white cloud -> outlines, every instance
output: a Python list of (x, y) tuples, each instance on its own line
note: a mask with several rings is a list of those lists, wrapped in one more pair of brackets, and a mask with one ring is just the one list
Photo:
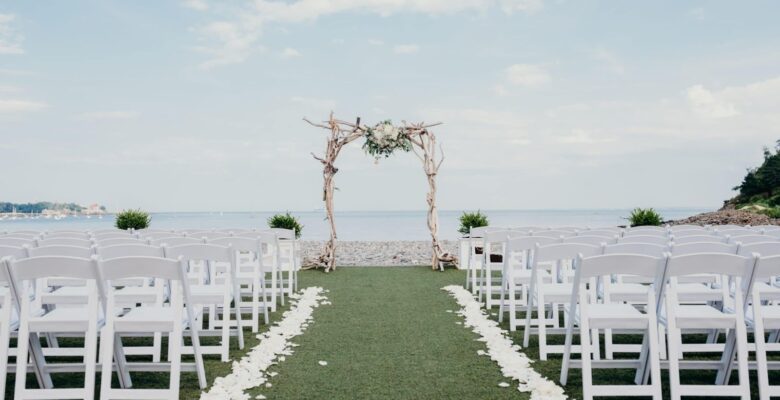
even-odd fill
[(735, 106), (722, 97), (715, 94), (701, 85), (696, 85), (687, 89), (687, 98), (694, 112), (702, 117), (711, 118), (725, 118), (735, 116), (739, 114)]
[(395, 54), (410, 54), (417, 53), (420, 49), (419, 45), (413, 44), (405, 44), (401, 45), (398, 45), (394, 46), (393, 50)]
[(602, 48), (598, 48), (592, 52), (593, 58), (603, 63), (607, 70), (617, 74), (621, 74), (621, 75), (625, 73), (625, 67), (621, 59), (616, 55), (612, 52), (606, 49)]
[(369, 39), (367, 43), (373, 46), (380, 46), (384, 45), (384, 41), (376, 39)]
[(11, 113), (28, 112), (37, 111), (45, 108), (48, 106), (44, 103), (24, 100), (9, 99), (5, 100), (0, 98), (0, 113)]
[(284, 58), (292, 58), (301, 57), (302, 55), (299, 51), (293, 48), (286, 48), (282, 51), (281, 56)]
[(550, 75), (540, 66), (528, 64), (516, 64), (506, 68), (506, 74), (508, 82), (513, 85), (526, 86), (537, 86), (545, 84), (550, 81)]
[(205, 11), (209, 9), (209, 7), (208, 3), (204, 0), (182, 0), (182, 4), (184, 7), (199, 11)]
[(130, 111), (115, 110), (111, 111), (104, 111), (88, 112), (80, 114), (77, 119), (85, 121), (112, 120), (123, 120), (136, 118), (139, 114), (134, 111)]
[[(301, 0), (285, 1), (256, 0), (244, 2), (244, 6), (234, 10), (228, 18), (208, 24), (204, 27), (196, 30), (206, 43), (196, 48), (211, 57), (200, 66), (207, 69), (215, 67), (243, 62), (250, 56), (259, 40), (266, 25), (270, 23), (299, 23), (341, 13), (353, 12), (385, 16), (401, 13), (415, 13), (433, 15), (451, 14), (468, 11), (483, 11), (492, 8), (499, 8), (508, 14), (516, 12), (531, 13), (538, 11), (542, 6), (542, 0), (337, 0)], [(187, 6), (193, 6), (187, 2)]]
[(605, 138), (600, 138), (595, 136), (590, 132), (586, 130), (577, 128), (573, 129), (570, 135), (561, 136), (556, 139), (556, 142), (562, 144), (577, 144), (581, 145), (586, 144), (593, 144), (614, 142), (616, 139), (611, 137)]
[(23, 54), (22, 41), (23, 37), (12, 25), (16, 17), (12, 14), (0, 14), (0, 55), (7, 54)]

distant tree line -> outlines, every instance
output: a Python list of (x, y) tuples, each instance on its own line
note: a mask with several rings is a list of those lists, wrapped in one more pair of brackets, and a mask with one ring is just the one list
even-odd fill
[(748, 169), (747, 173), (743, 179), (742, 183), (733, 189), (738, 190), (739, 194), (735, 200), (737, 204), (764, 204), (771, 207), (780, 206), (780, 140), (778, 140), (774, 149), (764, 147), (764, 161), (759, 167)]
[(55, 210), (64, 210), (76, 212), (80, 212), (84, 210), (83, 206), (73, 203), (60, 203), (48, 202), (26, 203), (20, 203), (0, 202), (0, 213), (9, 213), (14, 211), (14, 209), (19, 213), (41, 213), (44, 209)]

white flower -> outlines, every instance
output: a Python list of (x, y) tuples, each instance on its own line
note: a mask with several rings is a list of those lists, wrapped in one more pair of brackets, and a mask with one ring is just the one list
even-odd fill
[(303, 326), (312, 319), (311, 315), (313, 311), (325, 297), (321, 296), (323, 289), (319, 287), (308, 287), (301, 291), (299, 301), (288, 310), (282, 314), (282, 320), (270, 327), (268, 331), (257, 336), (261, 342), (249, 351), (240, 361), (232, 362), (232, 373), (226, 376), (216, 378), (212, 387), (208, 392), (201, 392), (200, 400), (248, 400), (249, 396), (243, 391), (265, 384), (267, 388), (272, 386), (267, 377), (275, 375), (274, 371), (266, 374), (266, 370), (278, 361), (285, 361), (285, 355), (291, 355), (293, 346), (288, 340), (303, 333)]
[[(524, 354), (518, 351), (520, 347), (512, 342), (507, 336), (507, 332), (499, 327), (497, 322), (488, 318), (481, 309), (481, 303), (477, 302), (469, 291), (458, 285), (451, 285), (441, 289), (450, 293), (462, 308), (456, 313), (464, 318), (463, 326), (470, 328), (481, 337), (480, 341), (485, 342), (487, 349), (486, 355), (498, 364), (504, 376), (518, 382), (518, 390), (522, 392), (531, 392), (531, 400), (563, 400), (567, 398), (562, 388), (542, 376), (531, 368), (531, 360)], [(498, 385), (504, 387), (503, 383)]]
[(327, 366), (328, 364), (328, 362), (326, 361), (320, 361), (317, 363), (321, 366)]

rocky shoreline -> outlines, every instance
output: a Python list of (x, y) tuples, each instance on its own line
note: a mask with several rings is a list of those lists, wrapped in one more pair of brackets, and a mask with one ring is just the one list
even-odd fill
[(667, 222), (672, 225), (688, 224), (701, 225), (726, 225), (724, 224), (757, 226), (762, 225), (780, 225), (780, 219), (771, 218), (766, 215), (752, 212), (725, 208), (717, 211), (699, 214), (685, 219), (670, 221)]
[[(339, 241), (336, 253), (336, 266), (412, 266), (429, 265), (431, 258), (431, 241)], [(305, 266), (307, 264), (306, 260), (316, 259), (324, 245), (324, 241), (310, 241), (302, 240), (301, 245), (301, 251)], [(458, 242), (451, 240), (443, 240), (442, 245), (446, 251), (458, 255)]]

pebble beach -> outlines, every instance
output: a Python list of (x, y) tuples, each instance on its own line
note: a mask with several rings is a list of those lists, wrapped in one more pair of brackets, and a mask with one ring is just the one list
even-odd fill
[[(337, 261), (337, 266), (410, 266), (429, 265), (431, 257), (431, 241), (339, 241), (336, 253)], [(309, 241), (303, 240), (300, 245), (304, 261), (314, 259), (320, 254), (325, 242), (321, 241)], [(458, 255), (458, 242), (453, 240), (446, 240), (441, 243), (446, 252)]]

